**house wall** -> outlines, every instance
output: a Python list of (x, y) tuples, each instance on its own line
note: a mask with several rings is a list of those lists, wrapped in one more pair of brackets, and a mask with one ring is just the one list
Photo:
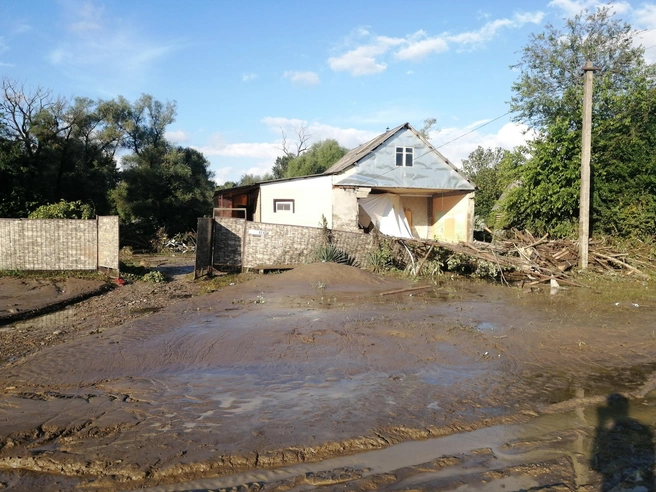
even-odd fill
[(336, 230), (358, 232), (358, 205), (357, 198), (362, 195), (357, 189), (349, 188), (334, 187), (332, 201), (332, 228)]
[[(322, 215), (327, 219), (329, 229), (333, 227), (332, 198), (332, 176), (320, 176), (311, 178), (269, 183), (262, 183), (260, 189), (260, 219), (262, 223), (283, 224), (313, 227), (319, 227)], [(281, 200), (294, 200), (294, 212), (274, 212), (274, 200)]]
[(412, 219), (411, 230), (413, 236), (424, 239), (431, 239), (431, 225), (428, 212), (430, 197), (421, 197), (405, 196), (401, 195), (401, 202), (407, 217), (411, 214)]
[(434, 223), (431, 234), (433, 238), (439, 241), (450, 242), (458, 242), (462, 241), (469, 242), (473, 240), (473, 217), (474, 192), (460, 195), (441, 196), (433, 198), (433, 211)]
[[(220, 247), (222, 257), (234, 259), (240, 256), (243, 268), (253, 268), (264, 265), (290, 265), (306, 263), (312, 260), (313, 253), (323, 242), (323, 232), (320, 228), (266, 223), (246, 222), (235, 219), (216, 217), (215, 222), (215, 232), (232, 239), (229, 243), (225, 241), (220, 243), (215, 240), (215, 248)], [(374, 237), (357, 232), (337, 231), (332, 231), (333, 243), (339, 248), (347, 252), (359, 262), (363, 262), (366, 253), (375, 249)], [(215, 260), (218, 255), (215, 250)]]
[[(441, 154), (421, 139), (411, 130), (406, 128), (398, 132), (344, 173), (335, 176), (334, 184), (359, 186), (380, 187), (413, 188), (443, 190), (466, 190), (473, 191), (474, 186), (455, 170)], [(396, 147), (412, 147), (414, 151), (413, 167), (396, 166)]]
[(99, 217), (95, 220), (46, 219), (0, 219), (0, 270), (95, 270), (99, 268), (107, 268), (118, 272), (119, 264), (118, 256), (119, 246), (119, 227), (118, 216)]

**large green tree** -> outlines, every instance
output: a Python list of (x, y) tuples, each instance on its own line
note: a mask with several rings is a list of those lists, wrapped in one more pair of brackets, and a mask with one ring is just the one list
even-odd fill
[(72, 101), (53, 96), (49, 91), (39, 87), (31, 88), (5, 77), (2, 82), (0, 99), (0, 215), (9, 217), (26, 216), (38, 206), (63, 200), (80, 201), (92, 204), (97, 213), (107, 213), (111, 210), (106, 194), (116, 184), (117, 170), (111, 149), (112, 145), (117, 145), (117, 139), (107, 141), (99, 130), (104, 124), (102, 118), (98, 113), (98, 104), (88, 99), (77, 98)]
[(505, 189), (513, 182), (518, 168), (524, 163), (526, 159), (521, 148), (511, 152), (499, 147), (492, 149), (479, 146), (466, 158), (462, 160), (462, 173), (476, 185), (475, 214), (480, 220), (487, 224), (494, 224), (494, 219), (490, 216), (493, 208)]
[(167, 145), (161, 160), (155, 163), (151, 161), (144, 163), (139, 155), (132, 155), (124, 158), (124, 169), (121, 174), (121, 183), (110, 193), (123, 223), (127, 226), (130, 234), (148, 236), (160, 228), (170, 235), (195, 229), (197, 218), (208, 214), (211, 207), (211, 198), (214, 187), (209, 169), (209, 163), (203, 155), (194, 149)]
[(336, 162), (349, 151), (343, 147), (334, 139), (327, 139), (327, 140), (316, 142), (304, 153), (288, 162), (285, 177), (287, 178), (317, 174), (322, 173)]
[(154, 99), (149, 95), (143, 95), (132, 104), (121, 97), (105, 104), (104, 108), (117, 134), (121, 135), (122, 146), (132, 152), (122, 158), (122, 168), (119, 185), (111, 192), (111, 198), (123, 222), (127, 227), (126, 232), (133, 237), (137, 235), (147, 236), (162, 228), (168, 235), (195, 229), (197, 218), (206, 215), (211, 209), (211, 200), (214, 187), (208, 161), (202, 154), (194, 149), (174, 146), (165, 139), (166, 127), (175, 120), (176, 104), (171, 102), (163, 103)]
[[(583, 82), (581, 69), (587, 59), (601, 70), (595, 74), (593, 99), (592, 162), (593, 197), (592, 206), (593, 232), (610, 232), (621, 235), (650, 235), (656, 227), (654, 203), (656, 166), (654, 140), (656, 127), (654, 105), (655, 67), (645, 62), (643, 49), (632, 43), (635, 33), (629, 25), (617, 18), (607, 6), (591, 12), (584, 12), (566, 21), (563, 30), (547, 24), (544, 32), (532, 36), (515, 68), (521, 72), (513, 87), (511, 106), (517, 120), (528, 124), (538, 135), (529, 145), (531, 158), (517, 175), (521, 185), (508, 194), (503, 204), (507, 224), (562, 236), (573, 235), (576, 230), (579, 203), (582, 105)], [(637, 213), (639, 218), (626, 221)]]

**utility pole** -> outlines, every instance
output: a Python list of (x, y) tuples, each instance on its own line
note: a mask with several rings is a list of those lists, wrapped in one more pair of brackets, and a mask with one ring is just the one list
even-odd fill
[(586, 270), (588, 266), (589, 230), (590, 188), (591, 127), (592, 117), (592, 102), (593, 72), (601, 69), (594, 68), (591, 61), (587, 61), (582, 69), (584, 72), (584, 90), (583, 113), (582, 138), (581, 171), (580, 204), (579, 225), (579, 267)]

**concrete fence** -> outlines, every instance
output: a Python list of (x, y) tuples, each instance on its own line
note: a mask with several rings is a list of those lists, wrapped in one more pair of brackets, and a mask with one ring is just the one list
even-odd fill
[[(232, 268), (253, 268), (265, 266), (280, 266), (300, 264), (310, 261), (315, 251), (324, 241), (322, 228), (253, 222), (238, 218), (226, 217), (216, 217), (212, 219), (199, 219), (196, 264), (196, 276), (204, 275), (212, 267), (219, 269), (227, 267)], [(346, 252), (357, 261), (362, 263), (366, 254), (376, 248), (374, 237), (367, 234), (342, 231), (331, 231), (333, 245)]]
[(106, 216), (91, 220), (49, 219), (0, 219), (0, 270), (88, 270), (107, 269), (118, 272), (119, 266), (119, 222), (117, 216)]

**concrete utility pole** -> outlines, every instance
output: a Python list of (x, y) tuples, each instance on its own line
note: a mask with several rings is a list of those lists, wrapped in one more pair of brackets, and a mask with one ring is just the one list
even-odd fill
[(601, 69), (594, 68), (591, 61), (587, 61), (582, 70), (584, 71), (584, 90), (583, 113), (582, 138), (581, 173), (580, 202), (579, 227), (579, 267), (586, 270), (588, 266), (589, 226), (590, 192), (590, 172), (591, 138), (592, 104), (593, 72)]

